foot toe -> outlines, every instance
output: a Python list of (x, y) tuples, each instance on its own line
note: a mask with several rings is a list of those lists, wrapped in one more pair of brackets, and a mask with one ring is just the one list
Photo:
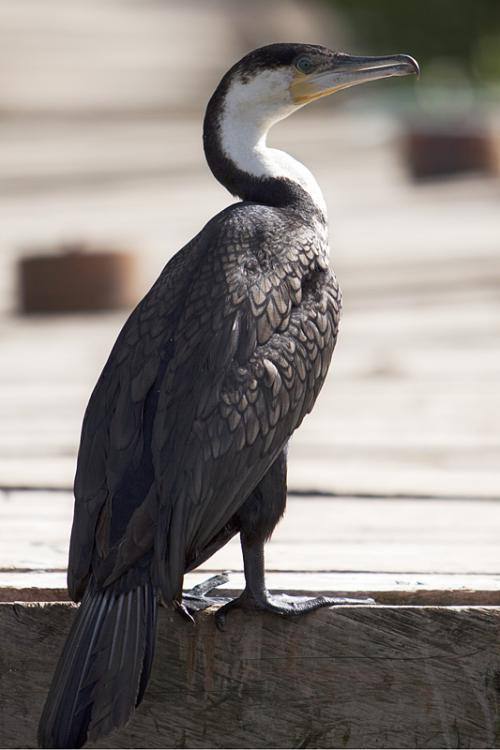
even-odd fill
[(218, 629), (224, 631), (227, 613), (233, 609), (243, 609), (247, 611), (269, 612), (286, 617), (294, 617), (310, 613), (320, 608), (343, 605), (375, 604), (374, 600), (370, 598), (362, 599), (354, 599), (342, 597), (328, 597), (323, 595), (310, 599), (285, 595), (254, 597), (244, 591), (239, 597), (228, 602), (218, 609), (215, 615), (215, 623)]

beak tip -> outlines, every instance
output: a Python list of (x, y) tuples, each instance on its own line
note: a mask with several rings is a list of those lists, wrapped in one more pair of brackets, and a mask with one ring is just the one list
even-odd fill
[(411, 70), (409, 72), (416, 75), (418, 80), (420, 77), (420, 67), (416, 59), (409, 55), (405, 55), (401, 57), (403, 57), (405, 62)]

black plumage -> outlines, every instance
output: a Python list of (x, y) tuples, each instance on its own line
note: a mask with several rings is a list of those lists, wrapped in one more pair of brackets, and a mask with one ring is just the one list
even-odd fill
[(244, 85), (262, 70), (290, 70), (297, 55), (322, 56), (322, 67), (335, 66), (335, 55), (329, 50), (308, 45), (273, 45), (243, 58), (224, 78), (208, 105), (203, 134), (207, 160), (216, 177), (242, 200), (220, 212), (166, 266), (156, 283), (134, 310), (121, 331), (91, 397), (84, 418), (75, 484), (75, 504), (68, 572), (69, 594), (82, 604), (58, 666), (40, 724), (39, 740), (42, 747), (77, 747), (122, 725), (144, 694), (153, 658), (157, 600), (182, 610), (183, 574), (199, 565), (237, 533), (241, 533), (247, 589), (233, 605), (295, 614), (331, 603), (323, 597), (295, 609), (274, 604), (265, 589), (263, 546), (283, 512), (286, 500), (286, 446), (291, 435), (312, 408), (325, 379), (336, 340), (341, 302), (340, 290), (329, 266), (325, 215), (304, 186), (286, 175), (252, 175), (237, 165), (221, 143), (221, 119), (232, 80)]

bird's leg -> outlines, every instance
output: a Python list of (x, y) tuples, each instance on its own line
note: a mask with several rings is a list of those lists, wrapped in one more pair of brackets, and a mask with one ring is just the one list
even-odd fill
[(308, 599), (304, 597), (294, 597), (282, 594), (273, 597), (268, 592), (265, 584), (264, 541), (250, 543), (242, 531), (241, 538), (246, 586), (244, 590), (240, 596), (221, 607), (215, 614), (216, 624), (219, 629), (223, 629), (227, 613), (232, 609), (239, 608), (249, 611), (267, 611), (283, 616), (294, 617), (314, 611), (319, 608), (337, 605), (373, 604), (374, 600), (370, 598), (361, 599), (320, 596)]
[(268, 611), (284, 616), (296, 616), (310, 612), (322, 607), (344, 604), (369, 604), (374, 603), (372, 599), (358, 599), (336, 598), (321, 596), (312, 599), (283, 595), (272, 596), (268, 593), (265, 582), (264, 543), (271, 535), (275, 527), (285, 510), (287, 493), (286, 484), (287, 457), (285, 448), (278, 456), (260, 482), (245, 502), (235, 517), (235, 522), (239, 527), (243, 557), (246, 586), (241, 595), (218, 609), (215, 616), (217, 627), (222, 628), (227, 614), (231, 609), (238, 608), (246, 610)]

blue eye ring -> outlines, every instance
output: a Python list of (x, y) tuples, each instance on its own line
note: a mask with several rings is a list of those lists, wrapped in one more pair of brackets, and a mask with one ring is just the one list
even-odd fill
[(313, 60), (307, 55), (301, 55), (295, 62), (295, 66), (298, 71), (304, 74), (308, 74), (312, 72), (316, 66)]

